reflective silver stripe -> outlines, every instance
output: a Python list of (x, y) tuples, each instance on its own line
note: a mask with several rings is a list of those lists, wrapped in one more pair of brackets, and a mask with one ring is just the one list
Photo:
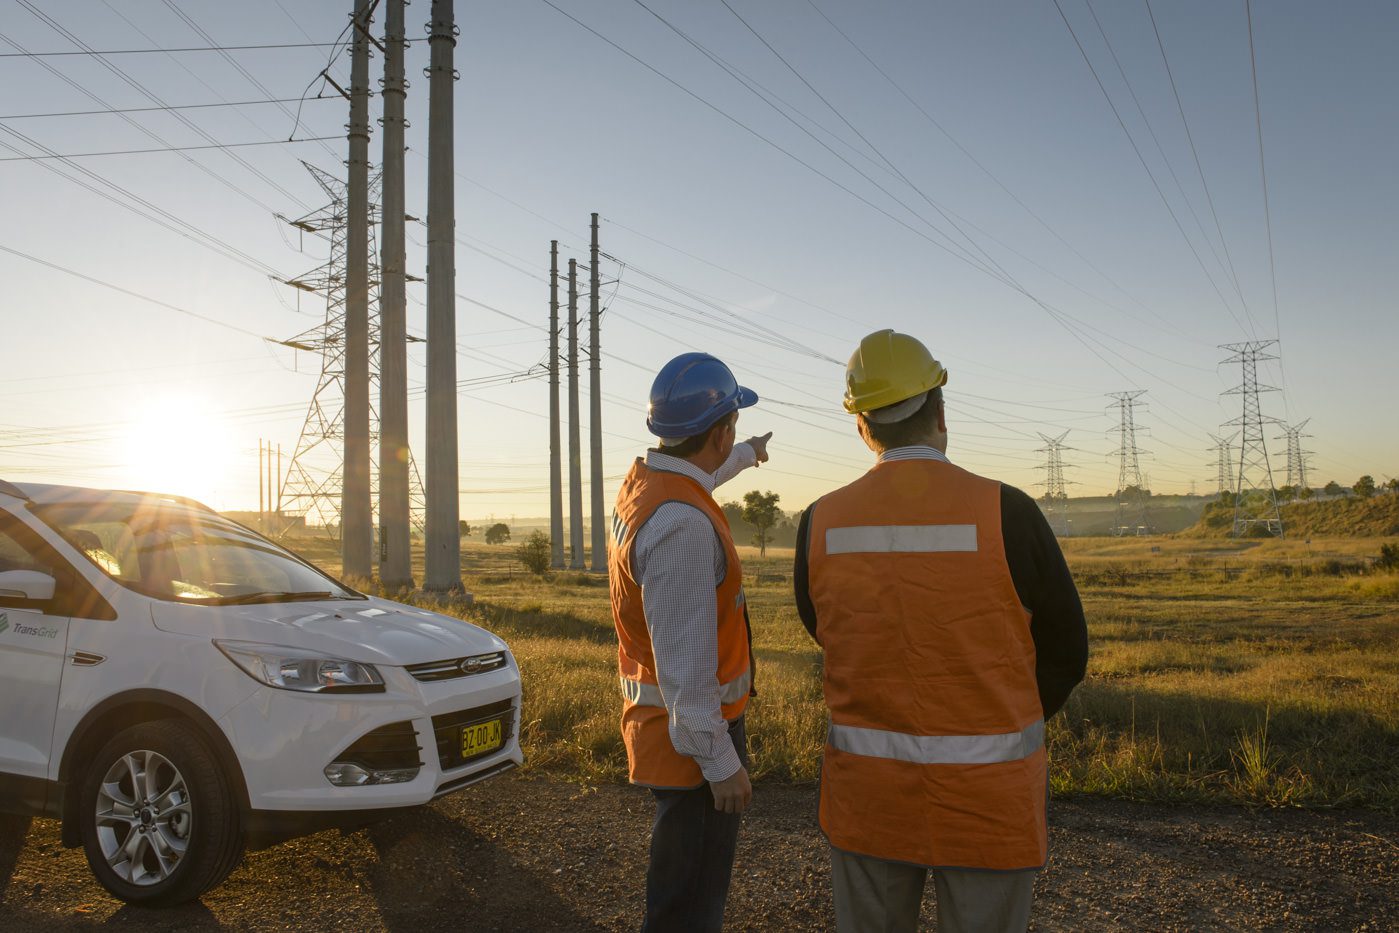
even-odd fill
[(826, 554), (863, 553), (919, 553), (942, 552), (974, 552), (978, 550), (976, 524), (950, 524), (946, 525), (907, 525), (863, 526), (832, 528), (826, 531)]
[(1014, 761), (1028, 757), (1044, 746), (1044, 721), (1037, 720), (1020, 731), (1005, 734), (925, 736), (830, 723), (827, 742), (836, 749), (864, 756), (899, 760), (922, 764), (987, 764)]
[(663, 699), (658, 686), (637, 681), (622, 677), (620, 681), (623, 695), (627, 701), (638, 705), (658, 707), (664, 707)]
[[(664, 701), (658, 686), (620, 677), (621, 690), (625, 699), (634, 704), (646, 706), (664, 707)], [(738, 677), (720, 687), (720, 700), (723, 705), (734, 703), (748, 695), (751, 687), (751, 668)]]
[(738, 677), (728, 683), (721, 686), (720, 691), (721, 704), (725, 705), (734, 703), (747, 696), (751, 687), (751, 668)]

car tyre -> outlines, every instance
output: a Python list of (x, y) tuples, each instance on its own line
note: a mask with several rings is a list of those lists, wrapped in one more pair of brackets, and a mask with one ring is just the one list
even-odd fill
[(126, 728), (105, 744), (91, 760), (80, 781), (80, 826), (84, 850), (93, 874), (108, 891), (123, 901), (150, 906), (172, 905), (191, 900), (220, 883), (240, 861), (245, 846), (238, 802), (211, 746), (196, 728), (180, 720), (158, 720)]

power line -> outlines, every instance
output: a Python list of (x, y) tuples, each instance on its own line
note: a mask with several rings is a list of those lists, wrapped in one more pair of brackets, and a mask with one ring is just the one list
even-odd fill
[(1144, 0), (1153, 31), (1183, 127), (1209, 208), (1232, 276), (1242, 302), (1243, 298), (1238, 277), (1204, 171), (1193, 136), (1174, 77), (1159, 29), (1149, 0)]
[(1222, 293), (1195, 246), (1189, 237), (1132, 135), (1080, 40), (1063, 10), (1059, 0), (1052, 0), (1056, 9), (1120, 127), (1176, 227), (1211, 286), (1234, 321), (1244, 332), (1249, 330), (1238, 317)]
[(304, 97), (280, 98), (238, 101), (226, 101), (192, 104), (127, 108), (116, 108), (76, 111), (36, 112), (0, 115), (0, 120), (10, 120), (122, 114), (231, 107), (238, 107), (323, 100), (341, 100), (338, 95), (334, 97), (318, 95)]
[(148, 296), (82, 273), (65, 266), (43, 259), (10, 247), (0, 244), (0, 250), (12, 255), (123, 294), (211, 324), (225, 328), (263, 341), (278, 342), (273, 339), (246, 329)]
[(340, 137), (305, 137), (297, 139), (280, 139), (184, 146), (169, 146), (138, 149), (95, 151), (90, 152), (0, 157), (0, 162), (21, 161), (35, 161), (51, 159), (65, 160), (75, 158), (140, 154), (254, 147), (312, 142), (319, 142)]
[[(332, 47), (340, 43), (314, 42), (288, 43), (237, 45), (214, 45), (197, 47), (149, 48), (102, 50), (78, 50), (0, 53), (0, 58), (40, 58), (78, 56), (97, 56), (135, 54), (158, 54), (213, 52), (221, 53), (235, 51), (316, 48)], [(426, 40), (404, 40), (410, 42), (421, 42)]]
[[(1268, 250), (1271, 289), (1275, 320), (1275, 336), (1281, 339), (1272, 226), (1261, 118), (1251, 4), (1251, 0), (1245, 0), (1250, 64), (1261, 179), (1265, 216), (1265, 225)], [(1284, 364), (1280, 358), (1279, 367), (1283, 385), (1283, 400), (1286, 415), (1287, 396)]]

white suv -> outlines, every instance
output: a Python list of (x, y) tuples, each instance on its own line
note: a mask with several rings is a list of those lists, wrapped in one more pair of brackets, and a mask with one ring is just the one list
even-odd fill
[(361, 826), (386, 812), (426, 802), (521, 764), (519, 668), (503, 640), (459, 619), (356, 593), (271, 541), (193, 501), (172, 496), (0, 482), (0, 811), (61, 818), (64, 844), (83, 847), (96, 878), (118, 898), (150, 905), (189, 900), (222, 881), (246, 849), (330, 826)]

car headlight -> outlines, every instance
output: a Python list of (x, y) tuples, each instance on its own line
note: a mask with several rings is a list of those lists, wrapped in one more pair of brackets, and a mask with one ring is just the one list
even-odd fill
[(275, 688), (316, 693), (354, 693), (385, 692), (384, 681), (373, 666), (349, 660), (329, 657), (317, 652), (281, 646), (215, 640), (215, 644), (223, 654), (255, 680)]

